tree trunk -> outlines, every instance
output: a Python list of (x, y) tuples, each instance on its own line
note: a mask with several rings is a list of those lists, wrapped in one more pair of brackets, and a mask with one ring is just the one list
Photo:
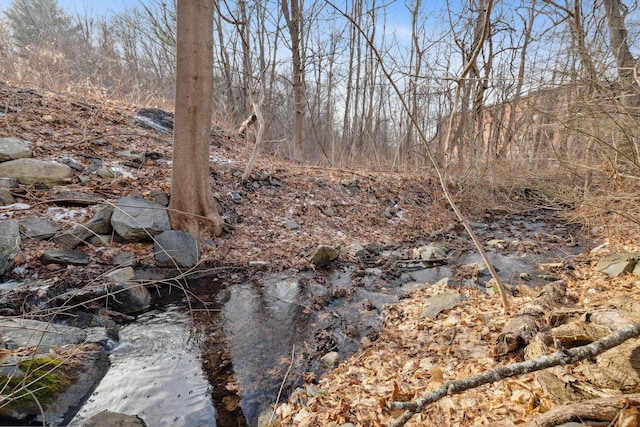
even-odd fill
[(628, 33), (624, 22), (624, 18), (629, 9), (619, 0), (604, 0), (603, 2), (607, 19), (612, 53), (615, 58), (619, 76), (624, 93), (623, 100), (624, 107), (638, 107), (640, 98), (638, 94), (638, 88), (634, 80), (634, 73), (635, 61), (632, 55), (627, 41)]
[(177, 66), (173, 156), (170, 214), (172, 228), (182, 230), (203, 238), (218, 236), (222, 233), (223, 221), (219, 214), (217, 204), (213, 197), (209, 180), (209, 147), (212, 111), (213, 77), (213, 2), (206, 0), (179, 0), (177, 4)]

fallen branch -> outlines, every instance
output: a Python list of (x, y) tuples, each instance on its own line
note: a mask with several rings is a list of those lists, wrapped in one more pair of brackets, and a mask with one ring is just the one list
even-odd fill
[(482, 385), (496, 382), (508, 378), (541, 370), (552, 367), (573, 363), (587, 358), (596, 356), (630, 339), (640, 336), (640, 322), (625, 327), (606, 337), (587, 345), (557, 352), (552, 354), (539, 357), (535, 359), (504, 366), (500, 366), (484, 373), (465, 379), (451, 381), (422, 397), (416, 400), (408, 402), (390, 402), (389, 407), (393, 410), (405, 409), (404, 413), (393, 421), (391, 427), (401, 427), (416, 414), (423, 411), (426, 406), (439, 400), (447, 395), (453, 395)]
[[(611, 422), (620, 416), (622, 410), (631, 407), (637, 407), (640, 403), (640, 394), (631, 394), (621, 396), (593, 399), (560, 406), (541, 415), (533, 419), (528, 423), (528, 427), (551, 427), (575, 421), (590, 420), (596, 421)], [(620, 423), (615, 425), (624, 425)]]

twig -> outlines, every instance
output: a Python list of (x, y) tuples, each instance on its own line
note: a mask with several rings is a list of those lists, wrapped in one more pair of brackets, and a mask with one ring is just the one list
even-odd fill
[(276, 413), (276, 409), (279, 403), (284, 386), (287, 378), (292, 368), (294, 362), (295, 352), (295, 343), (292, 347), (291, 360), (288, 368), (282, 381), (277, 397), (276, 401), (274, 405), (274, 408), (268, 423), (269, 426), (273, 425), (273, 422), (275, 418)]
[(392, 410), (405, 409), (404, 413), (393, 421), (390, 427), (399, 427), (405, 425), (415, 414), (424, 410), (426, 406), (439, 400), (447, 395), (453, 395), (486, 384), (492, 383), (515, 376), (533, 372), (556, 366), (570, 364), (587, 358), (596, 356), (630, 339), (640, 336), (640, 322), (625, 327), (606, 337), (587, 345), (542, 356), (535, 359), (498, 367), (484, 373), (464, 379), (451, 381), (444, 384), (435, 390), (416, 400), (408, 402), (391, 402), (389, 405)]

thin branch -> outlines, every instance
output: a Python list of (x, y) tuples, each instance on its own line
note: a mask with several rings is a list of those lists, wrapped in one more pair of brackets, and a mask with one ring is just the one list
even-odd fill
[[(380, 53), (375, 47), (372, 41), (353, 18), (330, 1), (326, 0), (326, 2), (352, 24), (358, 31), (370, 47), (380, 66), (380, 69), (398, 97), (402, 110), (406, 113), (415, 129), (418, 136), (422, 143), (428, 158), (436, 173), (442, 190), (444, 195), (456, 216), (467, 232), (497, 285), (501, 297), (504, 313), (508, 312), (509, 308), (506, 292), (504, 286), (495, 269), (489, 259), (481, 243), (468, 222), (459, 209), (447, 187), (446, 180), (431, 149), (427, 138), (423, 130), (409, 107), (393, 77), (387, 68)], [(491, 11), (493, 1), (489, 1), (486, 10), (485, 20), (483, 24), (483, 32), (481, 40), (485, 40), (489, 28)], [(465, 67), (459, 79), (464, 79), (471, 68), (472, 64), (480, 53), (481, 49), (477, 46)], [(458, 84), (457, 94), (459, 94), (461, 84)], [(483, 44), (479, 42), (479, 47)]]
[(435, 390), (416, 400), (408, 402), (391, 402), (389, 405), (392, 410), (405, 409), (404, 413), (393, 421), (390, 427), (399, 427), (404, 425), (416, 414), (423, 411), (426, 406), (439, 400), (445, 396), (457, 394), (467, 390), (515, 376), (538, 371), (552, 367), (570, 364), (588, 358), (593, 357), (613, 348), (630, 339), (640, 337), (640, 322), (625, 327), (610, 335), (587, 345), (557, 352), (530, 360), (505, 366), (500, 366), (478, 375), (464, 379), (451, 381), (444, 384)]

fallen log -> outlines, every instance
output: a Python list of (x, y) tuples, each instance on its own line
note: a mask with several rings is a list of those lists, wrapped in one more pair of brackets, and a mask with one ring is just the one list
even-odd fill
[(588, 400), (561, 406), (535, 417), (528, 423), (528, 427), (551, 427), (567, 423), (574, 421), (583, 423), (590, 421), (608, 422), (612, 423), (617, 420), (616, 426), (634, 426), (638, 425), (640, 404), (640, 394), (630, 394), (628, 395)]
[(542, 290), (534, 300), (524, 305), (509, 323), (504, 328), (502, 334), (499, 335), (496, 341), (496, 353), (500, 358), (514, 353), (520, 354), (540, 329), (541, 325), (545, 323), (545, 316), (550, 313), (552, 309), (562, 304), (566, 295), (566, 282), (561, 280), (545, 285)]

